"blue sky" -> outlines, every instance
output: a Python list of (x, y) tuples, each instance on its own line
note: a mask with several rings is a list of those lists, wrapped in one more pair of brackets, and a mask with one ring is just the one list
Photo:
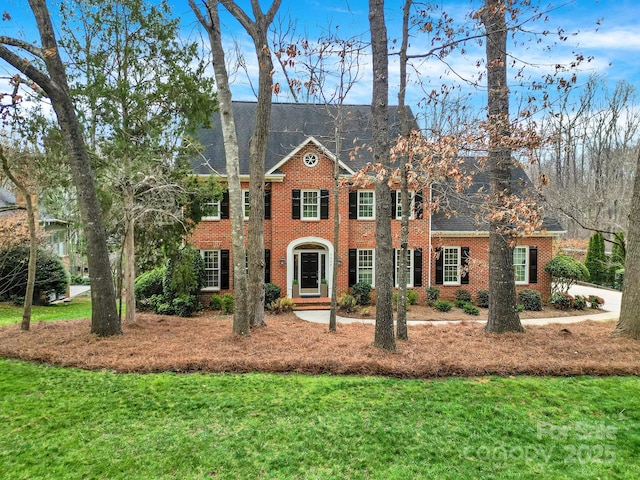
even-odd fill
[[(534, 29), (547, 29), (553, 31), (560, 27), (570, 35), (568, 41), (556, 48), (547, 51), (542, 44), (528, 42), (523, 45), (511, 42), (509, 47), (517, 58), (535, 65), (528, 68), (528, 73), (533, 79), (549, 71), (551, 64), (568, 61), (575, 50), (595, 59), (582, 66), (579, 73), (579, 84), (591, 73), (606, 75), (611, 84), (623, 79), (635, 85), (640, 85), (640, 7), (636, 0), (569, 0), (560, 7), (549, 12), (549, 22), (530, 25)], [(280, 15), (295, 17), (297, 31), (312, 39), (329, 29), (347, 36), (362, 34), (368, 39), (368, 2), (361, 0), (342, 1), (330, 0), (283, 0)], [(423, 95), (421, 91), (452, 83), (457, 77), (474, 78), (478, 73), (474, 63), (483, 53), (482, 48), (469, 46), (466, 55), (452, 54), (448, 59), (448, 64), (436, 61), (423, 62), (418, 67), (423, 87), (412, 86), (409, 102), (418, 102)], [(38, 39), (26, 0), (2, 0), (0, 9), (8, 11), (12, 15), (13, 21), (0, 23), (3, 34), (34, 41)], [(226, 43), (235, 39), (246, 60), (249, 75), (254, 75), (256, 71), (252, 45), (237, 22), (227, 15), (223, 17)], [(364, 55), (360, 77), (347, 101), (353, 103), (368, 103), (371, 95), (370, 60)], [(186, 0), (171, 0), (174, 14), (181, 17), (184, 36), (190, 37), (198, 34), (199, 28)], [(447, 11), (455, 18), (463, 18), (470, 9), (479, 7), (480, 0), (437, 0), (432, 2)], [(388, 1), (386, 7), (389, 38), (398, 38), (400, 34), (401, 1)], [(234, 77), (233, 93), (236, 99), (250, 100), (254, 97), (244, 74), (240, 73)], [(416, 34), (412, 39), (413, 52), (423, 51), (429, 46), (429, 39), (423, 34)], [(390, 78), (391, 102), (395, 102), (397, 87), (397, 65), (392, 60)], [(0, 64), (0, 77), (10, 72)], [(476, 98), (482, 98), (482, 87), (475, 90)], [(277, 100), (288, 101), (288, 97), (282, 93)], [(54, 2), (49, 1), (51, 10), (55, 11)], [(241, 0), (241, 5), (249, 5), (248, 0)], [(275, 79), (283, 81), (278, 72)], [(470, 87), (463, 87), (463, 91), (470, 91)]]

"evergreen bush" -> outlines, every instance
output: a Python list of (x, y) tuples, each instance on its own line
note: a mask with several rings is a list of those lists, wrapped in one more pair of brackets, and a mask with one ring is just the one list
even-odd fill
[(480, 290), (477, 292), (476, 301), (476, 305), (479, 307), (484, 308), (488, 308), (489, 306), (489, 294), (488, 290)]
[(143, 302), (149, 299), (154, 295), (163, 295), (163, 281), (166, 268), (163, 266), (142, 274), (135, 279), (134, 286), (134, 291), (136, 302)]
[(436, 302), (434, 306), (437, 310), (442, 312), (446, 312), (450, 311), (453, 307), (452, 303), (448, 301), (442, 300), (440, 300)]
[(211, 310), (219, 311), (222, 310), (222, 299), (221, 295), (213, 294), (210, 301), (210, 305), (209, 306)]
[(589, 273), (589, 277), (592, 283), (600, 285), (606, 283), (607, 260), (605, 255), (604, 238), (600, 232), (596, 232), (590, 238), (587, 252), (585, 260), (585, 265)]
[(541, 295), (538, 291), (531, 289), (522, 289), (518, 294), (518, 299), (520, 304), (522, 304), (525, 310), (534, 311), (542, 311), (542, 300)]
[(550, 302), (556, 308), (562, 310), (567, 310), (572, 308), (574, 302), (574, 298), (566, 292), (556, 292), (551, 295)]
[(579, 310), (584, 310), (587, 306), (587, 300), (584, 296), (578, 295), (577, 294), (574, 298), (573, 307), (574, 309)]
[(354, 298), (357, 305), (369, 305), (371, 302), (371, 291), (372, 289), (370, 284), (362, 282), (358, 282), (351, 287), (351, 294)]
[(272, 283), (265, 283), (265, 307), (272, 303), (278, 300), (281, 296), (281, 287), (278, 286)]
[(546, 264), (544, 270), (552, 276), (553, 282), (553, 292), (567, 293), (570, 287), (579, 281), (589, 280), (589, 270), (579, 261), (569, 256), (563, 254), (559, 254)]
[(459, 301), (462, 301), (470, 303), (472, 302), (472, 298), (471, 294), (468, 290), (461, 288), (456, 290), (455, 295), (455, 299)]
[(440, 289), (434, 286), (430, 286), (426, 288), (426, 290), (427, 304), (433, 307), (436, 303), (438, 301), (440, 293)]
[(357, 304), (356, 299), (351, 295), (345, 292), (346, 293), (342, 293), (338, 300), (338, 309), (347, 313), (352, 313), (355, 311)]
[(234, 310), (234, 298), (232, 294), (230, 293), (225, 293), (222, 298), (222, 314), (226, 315), (233, 314)]

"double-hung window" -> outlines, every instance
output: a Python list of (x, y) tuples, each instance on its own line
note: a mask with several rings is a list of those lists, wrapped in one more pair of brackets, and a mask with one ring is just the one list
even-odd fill
[[(413, 287), (413, 250), (408, 248), (407, 253), (407, 274), (406, 278), (408, 287)], [(400, 270), (400, 266), (402, 249), (395, 249), (395, 286), (399, 287)]]
[[(396, 219), (402, 219), (402, 191), (399, 190), (395, 192), (395, 211), (394, 209)], [(409, 191), (409, 218), (410, 220), (414, 218), (414, 211), (415, 195), (413, 191)]]
[(242, 191), (243, 203), (243, 211), (244, 219), (247, 220), (249, 219), (250, 211), (250, 193), (248, 189), (243, 189)]
[(220, 205), (220, 200), (213, 202), (209, 202), (205, 204), (205, 210), (207, 215), (203, 216), (203, 220), (220, 220), (221, 217), (220, 212), (221, 212)]
[(357, 200), (358, 215), (358, 219), (366, 220), (370, 220), (375, 218), (375, 192), (372, 190), (359, 190)]
[(529, 282), (528, 275), (528, 247), (524, 246), (516, 246), (513, 251), (513, 259), (515, 282), (517, 284), (526, 284)]
[(320, 190), (302, 190), (301, 194), (302, 196), (301, 200), (302, 206), (302, 220), (320, 220)]
[(220, 284), (221, 270), (220, 251), (218, 250), (200, 250), (204, 261), (205, 275), (205, 281), (204, 288), (211, 290), (220, 290)]
[(443, 283), (453, 285), (461, 283), (460, 274), (460, 247), (444, 247), (442, 251), (443, 259)]
[(357, 254), (357, 281), (369, 284), (369, 285), (374, 286), (374, 249), (358, 249)]

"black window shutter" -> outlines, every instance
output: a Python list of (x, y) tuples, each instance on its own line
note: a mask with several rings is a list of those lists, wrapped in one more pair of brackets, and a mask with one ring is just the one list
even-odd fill
[(266, 189), (265, 191), (264, 202), (264, 206), (265, 210), (264, 215), (264, 219), (271, 219), (271, 189)]
[(301, 191), (298, 189), (294, 189), (292, 192), (292, 219), (300, 219), (301, 211)]
[(220, 250), (221, 277), (220, 286), (221, 290), (228, 290), (229, 288), (229, 256), (229, 250)]
[(529, 284), (537, 284), (538, 260), (538, 251), (537, 246), (529, 246)]
[(349, 283), (348, 281), (350, 287), (357, 283), (357, 249), (349, 249), (349, 261), (348, 265), (349, 279)]
[(413, 251), (414, 275), (414, 287), (420, 287), (423, 285), (422, 280), (422, 262), (423, 264), (422, 255), (422, 248), (418, 248)]
[(397, 253), (399, 249), (392, 249), (393, 260), (392, 261), (393, 266), (392, 271), (392, 285), (395, 287), (397, 283), (398, 278), (397, 277), (397, 266), (396, 262), (397, 258)]
[(228, 190), (225, 190), (222, 195), (222, 197), (220, 203), (220, 215), (221, 219), (228, 219), (229, 217), (229, 194)]
[(461, 268), (463, 269), (461, 273), (461, 284), (469, 284), (469, 272), (467, 271), (469, 255), (469, 247), (461, 247)]
[(444, 268), (444, 253), (443, 249), (439, 248), (436, 251), (436, 261), (435, 280), (436, 284), (442, 285), (444, 282), (444, 274), (443, 276), (444, 271), (443, 266)]
[(264, 278), (264, 282), (267, 283), (271, 283), (271, 253), (270, 249), (265, 249), (264, 256), (265, 263)]
[(357, 219), (358, 213), (358, 204), (357, 206), (358, 192), (356, 191), (349, 191), (349, 219)]
[(390, 215), (392, 219), (396, 219), (397, 208), (396, 210), (397, 197), (396, 193), (398, 193), (394, 190), (393, 190), (389, 193), (391, 193), (391, 204)]
[(320, 218), (323, 219), (328, 219), (329, 217), (329, 191), (327, 190), (321, 190), (320, 193)]
[(416, 219), (423, 219), (424, 213), (423, 195), (421, 191), (416, 191), (418, 192), (415, 192), (414, 200), (414, 204), (415, 214)]

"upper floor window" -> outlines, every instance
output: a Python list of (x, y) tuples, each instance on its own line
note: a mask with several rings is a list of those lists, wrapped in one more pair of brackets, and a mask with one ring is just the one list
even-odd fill
[(203, 220), (220, 220), (221, 216), (221, 204), (219, 200), (214, 202), (207, 202), (205, 205), (205, 210), (207, 214), (203, 216)]
[(250, 213), (250, 194), (249, 190), (245, 189), (242, 190), (243, 202), (243, 210), (244, 218), (246, 221), (249, 217)]
[(357, 193), (357, 213), (358, 219), (375, 219), (375, 192), (372, 190), (359, 190)]
[(317, 220), (321, 217), (319, 215), (320, 205), (320, 191), (316, 190), (302, 190), (302, 220)]
[(303, 158), (304, 164), (308, 167), (313, 167), (317, 165), (319, 160), (318, 155), (314, 153), (306, 153)]
[[(394, 211), (396, 219), (402, 219), (402, 191), (395, 191), (395, 207)], [(410, 200), (409, 205), (409, 219), (414, 219), (415, 194), (413, 191), (408, 191)]]

